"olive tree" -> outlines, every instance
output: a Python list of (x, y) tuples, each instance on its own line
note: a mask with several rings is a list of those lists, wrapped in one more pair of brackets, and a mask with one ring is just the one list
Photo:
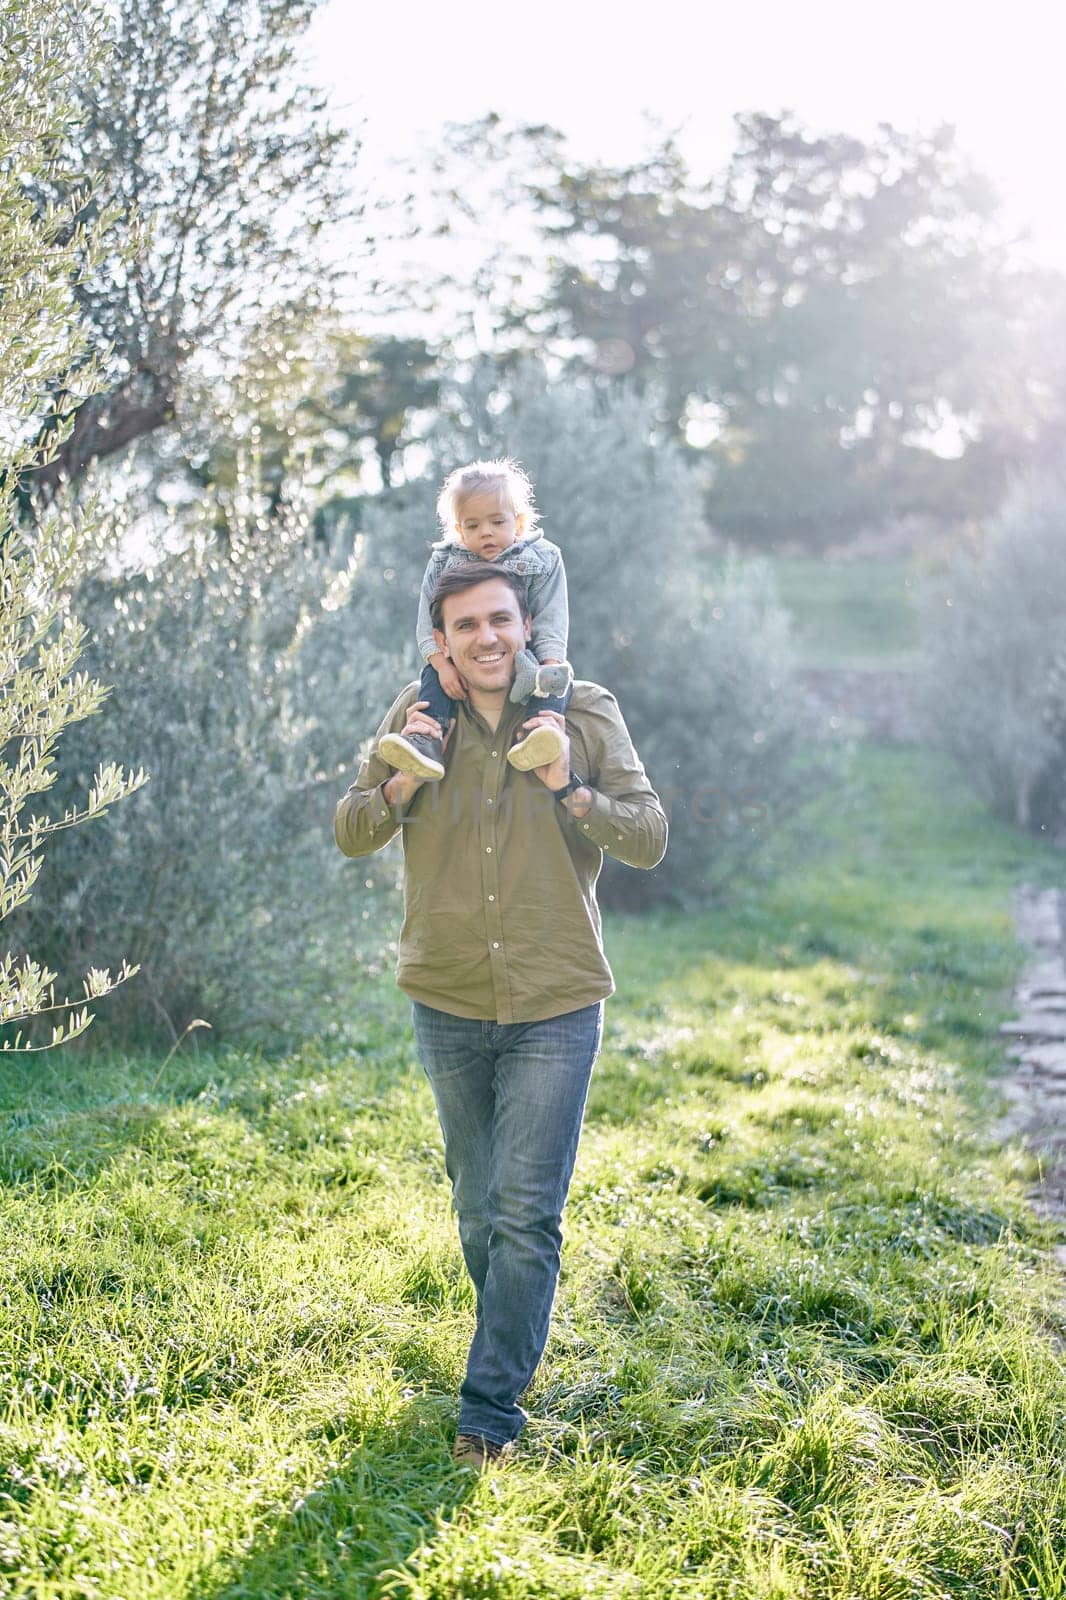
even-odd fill
[(319, 0), (109, 0), (106, 12), (107, 50), (93, 76), (75, 75), (67, 86), (78, 124), (54, 129), (61, 159), (35, 172), (25, 185), (40, 217), (83, 188), (86, 173), (92, 175), (94, 204), (115, 207), (136, 231), (134, 250), (104, 237), (82, 263), (73, 288), (103, 380), (71, 415), (63, 388), (54, 389), (45, 422), (64, 415), (69, 423), (35, 482), (50, 491), (64, 478), (75, 481), (93, 461), (113, 457), (172, 421), (190, 363), (205, 356), (215, 371), (232, 362), (234, 333), (253, 324), (270, 304), (322, 301), (331, 273), (315, 246), (321, 231), (343, 213), (335, 167), (347, 137), (326, 124), (324, 98), (295, 73), (296, 48)]
[[(360, 743), (404, 667), (378, 631), (380, 575), (365, 570), (363, 543), (340, 538), (330, 547), (311, 534), (311, 503), (293, 478), (280, 493), (249, 442), (237, 452), (233, 482), (211, 485), (188, 508), (178, 508), (147, 564), (130, 565), (132, 506), (114, 506), (115, 529), (86, 552), (76, 603), (91, 626), (90, 663), (113, 687), (107, 722), (119, 753), (136, 752), (153, 770), (154, 783), (129, 817), (104, 821), (88, 847), (60, 843), (47, 862), (49, 898), (63, 909), (61, 918), (28, 916), (28, 926), (60, 972), (74, 971), (86, 948), (112, 950), (125, 937), (136, 947), (142, 974), (107, 1020), (111, 1036), (178, 1040), (194, 1020), (209, 1022), (216, 1036), (274, 1044), (330, 1026), (356, 975), (378, 959), (375, 885), (392, 881), (375, 863), (353, 872), (336, 851), (331, 826), (335, 801), (358, 764)], [(87, 740), (74, 736), (65, 784), (75, 789), (92, 755)]]
[(1066, 489), (1062, 472), (1037, 471), (1018, 478), (995, 516), (988, 520), (977, 541), (960, 547), (944, 570), (928, 580), (922, 603), (924, 665), (922, 703), (929, 734), (952, 754), (997, 815), (1024, 829), (1056, 835), (1066, 828)]
[[(58, 816), (37, 812), (36, 805), (57, 783), (56, 749), (64, 731), (97, 713), (108, 691), (78, 666), (86, 643), (86, 627), (72, 614), (69, 597), (93, 514), (91, 505), (78, 519), (56, 507), (30, 528), (16, 519), (16, 486), (47, 469), (69, 437), (79, 411), (100, 385), (99, 367), (85, 358), (86, 332), (77, 307), (77, 278), (120, 247), (113, 238), (115, 213), (94, 207), (86, 190), (42, 214), (34, 204), (28, 189), (51, 178), (60, 146), (71, 130), (70, 96), (74, 74), (90, 71), (100, 58), (100, 17), (46, 4), (46, 0), (0, 0), (0, 320), (0, 921), (27, 905), (40, 874), (45, 843), (105, 811), (145, 782), (144, 772), (129, 775), (113, 763), (100, 764), (82, 796), (70, 799)], [(87, 1003), (107, 994), (137, 970), (123, 960), (116, 974), (90, 965), (79, 998), (55, 998), (54, 973), (39, 961), (8, 950), (0, 958), (0, 1017), (6, 1050), (45, 1049), (85, 1032), (93, 1018)], [(44, 395), (64, 393), (64, 417), (41, 439), (34, 426)], [(51, 1020), (51, 1038), (31, 1043), (22, 1026), (44, 1016)]]

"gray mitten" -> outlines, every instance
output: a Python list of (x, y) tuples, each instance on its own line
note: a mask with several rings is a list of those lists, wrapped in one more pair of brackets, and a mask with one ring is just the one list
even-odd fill
[(520, 704), (525, 702), (532, 694), (536, 679), (536, 674), (539, 663), (534, 654), (528, 648), (515, 653), (515, 675), (508, 699), (513, 703)]
[(531, 698), (565, 694), (574, 679), (571, 665), (566, 662), (542, 666), (532, 652), (526, 648), (515, 655), (515, 677), (509, 696), (510, 702), (521, 704)]

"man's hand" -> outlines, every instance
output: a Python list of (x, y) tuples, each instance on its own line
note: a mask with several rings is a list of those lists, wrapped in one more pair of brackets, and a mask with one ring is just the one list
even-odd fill
[[(552, 725), (558, 728), (563, 740), (562, 752), (555, 762), (532, 770), (548, 789), (555, 790), (565, 787), (570, 778), (570, 743), (566, 728), (565, 717), (559, 713), (545, 710), (522, 724), (523, 736), (539, 725)], [(580, 818), (587, 814), (592, 804), (592, 791), (583, 786), (573, 792), (562, 802), (573, 815)]]
[[(428, 780), (409, 773), (395, 772), (383, 786), (383, 795), (388, 805), (400, 804), (405, 805), (411, 800), (418, 789)], [(406, 722), (401, 732), (404, 736), (419, 733), (441, 740), (441, 728), (436, 719), (426, 715), (425, 708), (430, 702), (418, 701), (410, 707)], [(454, 719), (443, 738), (442, 748), (446, 749), (455, 727)]]
[(427, 659), (436, 672), (444, 692), (453, 700), (466, 700), (467, 686), (465, 681), (448, 657), (439, 652)]
[(556, 727), (561, 734), (563, 746), (560, 756), (552, 764), (531, 769), (546, 786), (552, 789), (562, 788), (569, 780), (570, 770), (569, 759), (570, 751), (565, 719), (560, 713), (546, 710), (522, 723), (521, 736), (524, 737), (538, 727), (544, 725)]

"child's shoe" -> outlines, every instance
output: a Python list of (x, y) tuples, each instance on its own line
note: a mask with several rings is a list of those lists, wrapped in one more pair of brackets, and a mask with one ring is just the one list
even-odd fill
[(506, 759), (511, 766), (522, 772), (551, 764), (562, 755), (564, 748), (563, 735), (555, 725), (541, 724), (530, 731), (528, 735), (509, 750)]
[(379, 743), (378, 752), (387, 763), (398, 771), (422, 778), (439, 780), (444, 777), (443, 750), (442, 740), (423, 733), (402, 734), (391, 733), (384, 736)]
[(544, 699), (549, 696), (564, 696), (573, 683), (573, 670), (568, 662), (541, 665), (529, 649), (517, 652), (515, 659), (515, 676), (509, 696), (511, 703), (522, 704), (531, 697)]

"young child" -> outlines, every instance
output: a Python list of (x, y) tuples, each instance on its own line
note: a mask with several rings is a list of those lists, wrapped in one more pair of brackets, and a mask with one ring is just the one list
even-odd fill
[[(474, 561), (491, 562), (520, 576), (525, 583), (533, 627), (529, 647), (516, 656), (516, 674), (509, 698), (516, 703), (527, 703), (531, 716), (545, 709), (565, 714), (574, 675), (567, 660), (568, 610), (565, 572), (560, 549), (541, 533), (530, 480), (515, 460), (479, 460), (451, 472), (438, 496), (437, 513), (444, 537), (434, 544), (421, 587), (416, 636), (424, 663), (418, 699), (429, 702), (426, 714), (438, 721), (444, 736), (455, 712), (455, 701), (466, 697), (465, 685), (451, 662), (438, 650), (430, 617), (430, 600), (439, 577), (449, 566)], [(436, 780), (444, 776), (442, 741), (420, 734), (402, 735), (389, 733), (379, 743), (379, 754), (395, 769)], [(542, 724), (513, 746), (506, 759), (520, 771), (552, 763), (563, 750), (559, 729)]]

